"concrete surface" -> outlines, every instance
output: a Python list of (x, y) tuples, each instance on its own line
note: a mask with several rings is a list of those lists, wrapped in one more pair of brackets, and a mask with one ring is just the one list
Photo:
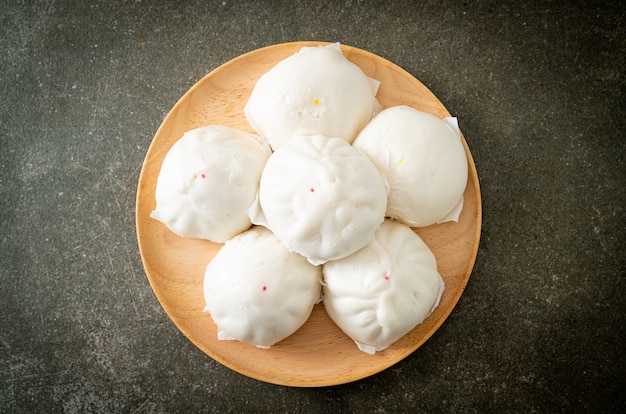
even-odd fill
[[(0, 4), (0, 254), (0, 412), (480, 412), (619, 412), (626, 408), (625, 383), (626, 246), (625, 19), (620, 2), (484, 1), (439, 2), (317, 1), (305, 5), (284, 1), (11, 1)], [(139, 258), (134, 225), (135, 191), (143, 158), (160, 122), (182, 94), (209, 71), (240, 54), (266, 45), (297, 40), (337, 41), (374, 52), (400, 65), (430, 88), (459, 120), (477, 165), (482, 189), (484, 221), (480, 250), (469, 285), (455, 310), (437, 333), (411, 356), (384, 372), (352, 384), (320, 389), (297, 389), (266, 384), (235, 373), (204, 355), (174, 327), (152, 293)]]

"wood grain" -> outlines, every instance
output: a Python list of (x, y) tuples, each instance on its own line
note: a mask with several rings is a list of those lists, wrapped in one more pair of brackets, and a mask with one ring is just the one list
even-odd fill
[[(170, 232), (164, 225), (148, 216), (155, 207), (155, 186), (162, 162), (168, 150), (186, 131), (203, 125), (218, 124), (253, 132), (245, 119), (243, 108), (257, 79), (279, 61), (296, 52), (303, 46), (327, 44), (322, 42), (295, 42), (262, 48), (243, 55), (221, 66), (200, 80), (176, 103), (159, 128), (146, 155), (138, 186), (136, 212), (136, 224), (139, 247), (146, 273), (155, 295), (172, 321), (194, 344), (211, 357), (226, 366), (249, 377), (276, 384), (303, 387), (312, 387), (342, 384), (364, 378), (388, 368), (416, 350), (441, 326), (460, 298), (470, 277), (478, 249), (482, 219), (479, 183), (473, 160), (464, 138), (469, 168), (469, 180), (464, 195), (465, 206), (458, 223), (445, 223), (415, 230), (433, 250), (446, 286), (440, 305), (428, 319), (386, 350), (372, 356), (359, 351), (355, 345), (328, 317), (322, 305), (316, 305), (310, 318), (300, 330), (267, 351), (234, 341), (217, 341), (216, 327), (208, 314), (203, 312), (205, 306), (202, 287), (204, 269), (222, 245), (200, 240), (181, 238)], [(420, 82), (398, 66), (376, 55), (353, 47), (340, 46), (346, 57), (359, 66), (369, 76), (382, 82), (377, 97), (383, 107), (405, 104), (442, 118), (450, 115), (438, 99)]]

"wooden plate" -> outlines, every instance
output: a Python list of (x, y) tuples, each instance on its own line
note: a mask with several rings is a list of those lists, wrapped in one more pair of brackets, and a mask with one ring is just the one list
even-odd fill
[[(267, 47), (250, 52), (232, 60), (208, 74), (183, 95), (164, 120), (157, 132), (147, 153), (139, 180), (136, 211), (136, 222), (139, 248), (147, 276), (157, 298), (175, 325), (198, 347), (215, 360), (244, 375), (266, 382), (289, 386), (308, 387), (335, 385), (362, 379), (390, 367), (416, 350), (440, 327), (458, 301), (467, 283), (476, 258), (481, 228), (481, 207), (478, 177), (469, 149), (463, 138), (469, 166), (469, 180), (464, 195), (465, 206), (458, 223), (447, 223), (419, 229), (418, 233), (434, 252), (446, 286), (440, 305), (428, 319), (386, 350), (372, 356), (358, 350), (355, 344), (329, 319), (322, 305), (316, 305), (309, 320), (295, 334), (266, 350), (234, 341), (217, 341), (216, 328), (209, 314), (204, 313), (203, 278), (205, 267), (222, 245), (205, 241), (178, 237), (148, 215), (155, 207), (155, 186), (162, 162), (169, 148), (188, 130), (205, 125), (218, 124), (253, 132), (245, 119), (243, 108), (258, 78), (279, 61), (295, 53), (303, 46), (327, 44), (322, 42), (296, 42)], [(341, 46), (343, 53), (369, 76), (381, 82), (377, 97), (383, 107), (405, 104), (442, 118), (450, 115), (443, 105), (424, 85), (398, 66), (374, 54), (353, 47)]]

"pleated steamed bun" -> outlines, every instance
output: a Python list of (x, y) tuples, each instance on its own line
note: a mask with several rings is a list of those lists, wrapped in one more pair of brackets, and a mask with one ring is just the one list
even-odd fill
[(272, 148), (276, 150), (299, 129), (307, 129), (322, 135), (342, 138), (351, 143), (357, 134), (380, 108), (375, 96), (378, 86), (378, 82), (367, 77), (358, 66), (348, 60), (341, 51), (338, 43), (327, 46), (304, 47), (297, 53), (281, 61), (259, 78), (244, 109), (248, 121), (255, 131), (268, 140)]
[(173, 232), (183, 237), (206, 239), (216, 242), (223, 242), (244, 231), (252, 225), (247, 211), (256, 199), (260, 177), (270, 152), (269, 148), (261, 142), (259, 137), (235, 129), (217, 125), (194, 129), (185, 133), (171, 148), (165, 156), (156, 184), (156, 207), (150, 216), (162, 222)]
[(364, 248), (346, 258), (327, 262), (323, 267), (324, 284), (323, 291), (323, 303), (328, 314), (343, 332), (353, 339), (361, 351), (371, 354), (385, 349), (425, 320), (438, 305), (444, 289), (444, 282), (437, 269), (436, 259), (431, 251), (418, 235), (405, 225), (396, 221), (388, 220), (382, 224), (373, 241)]
[(420, 227), (451, 220), (457, 220), (463, 205), (463, 194), (467, 183), (468, 167), (466, 155), (459, 131), (454, 118), (443, 120), (433, 115), (420, 111), (408, 106), (395, 106), (383, 110), (360, 132), (353, 144), (367, 155), (387, 179), (390, 189), (386, 216), (397, 219), (413, 227)]
[(265, 218), (258, 223), (269, 227), (289, 249), (303, 255), (313, 264), (321, 264), (329, 260), (344, 257), (356, 251), (372, 240), (375, 232), (383, 221), (387, 202), (387, 186), (381, 174), (364, 154), (341, 138), (330, 138), (320, 135), (295, 135), (269, 157), (261, 177), (259, 192), (260, 207)]
[(205, 311), (209, 312), (218, 329), (218, 340), (237, 340), (263, 348), (267, 348), (289, 336), (302, 326), (309, 317), (315, 303), (319, 301), (321, 293), (321, 268), (310, 264), (305, 258), (287, 250), (275, 236), (267, 228), (256, 226), (226, 242), (206, 268), (204, 281)]

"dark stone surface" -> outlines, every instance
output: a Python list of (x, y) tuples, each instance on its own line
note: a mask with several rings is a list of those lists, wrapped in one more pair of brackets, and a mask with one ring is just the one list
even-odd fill
[[(305, 6), (286, 1), (238, 2), (229, 1), (55, 1), (3, 2), (0, 6), (0, 411), (5, 412), (537, 412), (622, 412), (625, 407), (626, 221), (626, 183), (625, 90), (626, 20), (619, 2), (502, 1), (498, 2), (431, 2), (317, 1)], [(413, 355), (384, 372), (352, 384), (320, 389), (298, 389), (265, 384), (233, 372), (204, 355), (179, 332), (162, 310), (145, 277), (136, 242), (134, 216), (136, 187), (143, 158), (160, 122), (182, 94), (209, 71), (242, 53), (267, 45), (298, 40), (338, 41), (374, 52), (400, 65), (430, 88), (458, 119), (474, 156), (481, 183), (484, 219), (481, 244), (471, 280), (457, 307), (439, 331)]]

